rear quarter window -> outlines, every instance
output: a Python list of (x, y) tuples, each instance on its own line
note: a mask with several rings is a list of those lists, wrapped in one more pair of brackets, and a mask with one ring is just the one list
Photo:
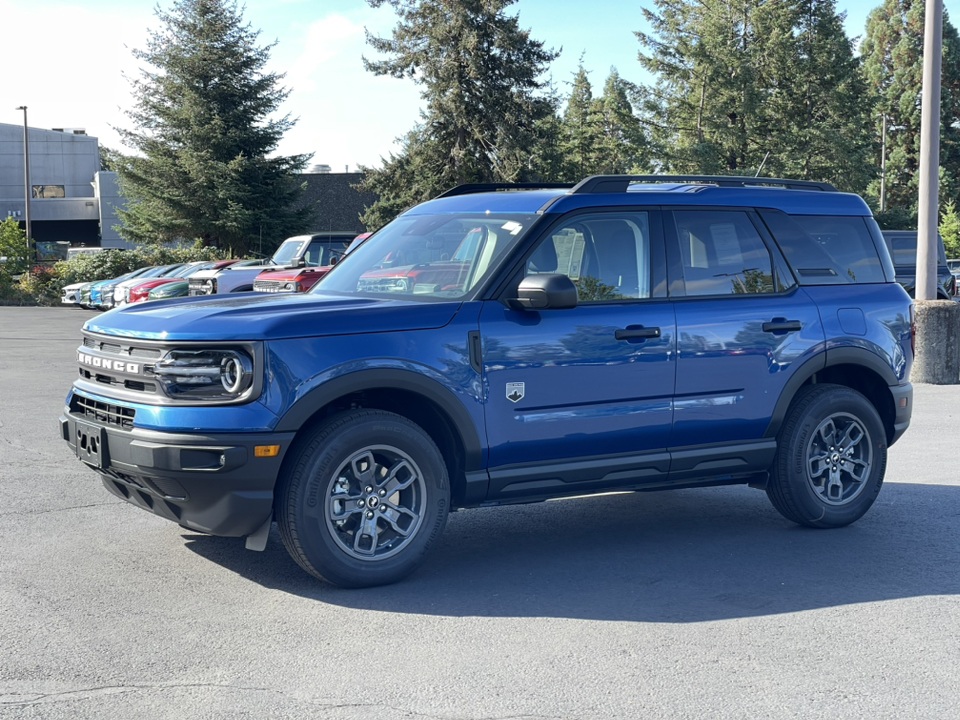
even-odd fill
[(801, 285), (816, 285), (882, 283), (887, 280), (874, 241), (863, 217), (788, 215), (778, 211), (762, 210), (760, 214), (782, 251)]

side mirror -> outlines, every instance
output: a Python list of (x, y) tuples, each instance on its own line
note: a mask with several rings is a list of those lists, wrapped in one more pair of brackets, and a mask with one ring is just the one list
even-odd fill
[(533, 274), (525, 277), (520, 283), (518, 289), (518, 297), (509, 303), (516, 309), (527, 309), (531, 310), (546, 309), (568, 309), (576, 307), (578, 303), (578, 292), (574, 283), (567, 275), (559, 274)]
[(299, 257), (298, 257), (294, 266), (295, 267), (305, 267), (307, 264), (306, 256), (301, 256)]

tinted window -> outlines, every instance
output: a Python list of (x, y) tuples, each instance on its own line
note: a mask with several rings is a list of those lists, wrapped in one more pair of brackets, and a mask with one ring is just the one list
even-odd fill
[(580, 303), (646, 298), (650, 297), (650, 237), (647, 213), (627, 213), (578, 216), (557, 228), (541, 241), (529, 259), (526, 270), (527, 274), (544, 273), (566, 274), (577, 285)]
[(313, 240), (304, 254), (303, 258), (307, 266), (326, 266), (332, 264), (334, 257), (338, 260), (345, 254), (347, 247), (347, 242), (327, 241), (323, 241)]
[(775, 292), (770, 254), (747, 214), (739, 211), (678, 211), (673, 213), (682, 262), (687, 296), (765, 293)]
[[(889, 242), (892, 258), (895, 265), (916, 266), (917, 258), (917, 232), (886, 232), (883, 237), (889, 238)], [(938, 262), (942, 267), (946, 262), (946, 257), (942, 239), (938, 234)]]
[(800, 284), (810, 285), (866, 283), (883, 283), (885, 278), (877, 251), (863, 217), (813, 216), (790, 216), (777, 211), (760, 211), (761, 215), (797, 276)]

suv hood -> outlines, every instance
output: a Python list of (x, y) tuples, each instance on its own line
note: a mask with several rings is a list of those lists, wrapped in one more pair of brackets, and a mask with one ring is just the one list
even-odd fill
[(91, 332), (133, 338), (170, 341), (229, 341), (266, 340), (382, 332), (396, 332), (440, 328), (452, 320), (460, 306), (461, 302), (439, 303), (389, 299), (375, 299), (318, 294), (278, 295), (267, 293), (244, 293), (235, 295), (180, 298), (159, 303), (140, 303), (119, 308), (87, 321), (83, 328)]

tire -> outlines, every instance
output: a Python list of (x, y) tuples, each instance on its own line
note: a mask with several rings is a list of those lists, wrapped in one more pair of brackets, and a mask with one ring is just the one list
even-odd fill
[(280, 481), (276, 501), (276, 513), (283, 543), (296, 562), (310, 574), (338, 586), (354, 588), (391, 584), (403, 578), (419, 566), (445, 527), (450, 501), (449, 479), (444, 459), (430, 436), (414, 423), (399, 415), (377, 410), (355, 410), (335, 417), (308, 436)]
[(778, 448), (766, 493), (775, 507), (785, 518), (802, 525), (817, 528), (832, 528), (846, 526), (863, 516), (874, 502), (882, 486), (887, 457), (887, 439), (882, 423), (874, 406), (859, 392), (841, 385), (824, 384), (812, 386), (802, 391), (792, 404), (778, 438)]

